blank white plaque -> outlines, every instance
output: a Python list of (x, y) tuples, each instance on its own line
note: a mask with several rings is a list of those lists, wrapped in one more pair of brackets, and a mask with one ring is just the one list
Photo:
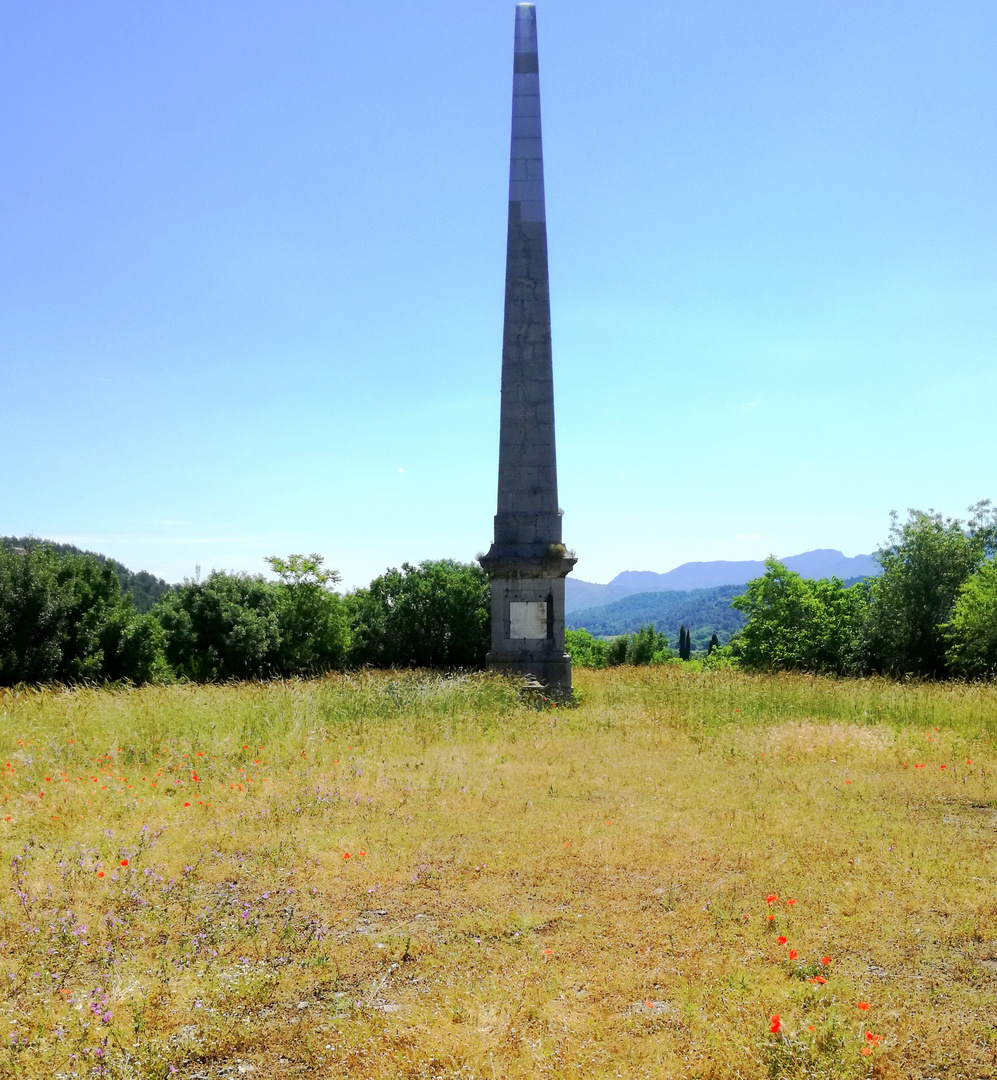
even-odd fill
[(510, 602), (510, 639), (534, 639), (547, 638), (547, 602)]

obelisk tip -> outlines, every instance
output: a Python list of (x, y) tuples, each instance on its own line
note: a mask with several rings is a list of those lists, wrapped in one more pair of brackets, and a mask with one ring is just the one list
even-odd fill
[(515, 53), (521, 53), (525, 52), (536, 53), (537, 47), (536, 12), (534, 3), (519, 3), (516, 8), (515, 33)]

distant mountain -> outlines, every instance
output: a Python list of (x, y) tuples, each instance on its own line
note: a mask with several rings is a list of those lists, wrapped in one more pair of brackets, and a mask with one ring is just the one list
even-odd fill
[[(764, 561), (736, 561), (688, 562), (664, 574), (647, 571), (624, 571), (607, 584), (598, 584), (575, 579), (569, 576), (566, 580), (566, 612), (571, 613), (595, 606), (608, 604), (627, 596), (653, 592), (698, 590), (730, 585), (741, 586), (764, 573)], [(780, 559), (788, 568), (809, 579), (836, 577), (847, 580), (875, 575), (879, 572), (879, 565), (871, 555), (848, 557), (836, 549), (819, 549)]]
[(50, 547), (60, 554), (84, 554), (93, 555), (102, 562), (112, 561), (123, 594), (131, 595), (137, 612), (143, 613), (149, 610), (171, 587), (166, 581), (143, 570), (136, 572), (131, 571), (120, 563), (102, 554), (81, 549), (74, 545), (54, 542), (33, 537), (0, 537), (0, 546), (8, 550), (24, 550), (41, 545)]

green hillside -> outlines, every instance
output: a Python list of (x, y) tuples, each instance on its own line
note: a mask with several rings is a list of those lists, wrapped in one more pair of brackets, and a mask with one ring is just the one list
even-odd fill
[(171, 587), (166, 581), (145, 571), (133, 572), (116, 561), (100, 553), (85, 551), (73, 545), (54, 542), (34, 537), (0, 537), (0, 546), (8, 550), (27, 549), (44, 544), (60, 554), (84, 554), (93, 555), (103, 563), (108, 562), (112, 563), (121, 588), (122, 593), (132, 597), (136, 612), (146, 613)]
[[(691, 646), (694, 651), (705, 651), (712, 635), (716, 633), (721, 644), (725, 644), (734, 633), (746, 624), (745, 616), (730, 607), (731, 599), (745, 592), (746, 585), (726, 585), (708, 589), (661, 591), (635, 594), (608, 604), (570, 613), (566, 618), (566, 628), (571, 629), (584, 629), (596, 637), (607, 637), (633, 633), (648, 624), (668, 637), (670, 647), (677, 650), (680, 625), (691, 631)], [(843, 583), (848, 586), (866, 579), (857, 576)]]
[(729, 607), (732, 598), (744, 592), (744, 585), (726, 585), (708, 589), (639, 593), (599, 607), (571, 613), (566, 620), (569, 629), (585, 629), (598, 638), (636, 632), (643, 625), (652, 625), (667, 636), (671, 647), (677, 649), (680, 625), (691, 631), (691, 642), (693, 650), (705, 650), (712, 635), (716, 633), (722, 645), (745, 624), (745, 616)]

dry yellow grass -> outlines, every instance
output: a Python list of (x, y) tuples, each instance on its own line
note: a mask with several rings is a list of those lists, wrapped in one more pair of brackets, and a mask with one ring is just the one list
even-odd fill
[(997, 1077), (996, 691), (989, 687), (923, 686), (666, 670), (577, 672), (583, 701), (575, 710), (531, 711), (500, 680), (388, 674), (284, 684), (0, 694), (1, 833), (6, 858), (0, 911), (0, 1075), (16, 1077), (463, 1077)]

